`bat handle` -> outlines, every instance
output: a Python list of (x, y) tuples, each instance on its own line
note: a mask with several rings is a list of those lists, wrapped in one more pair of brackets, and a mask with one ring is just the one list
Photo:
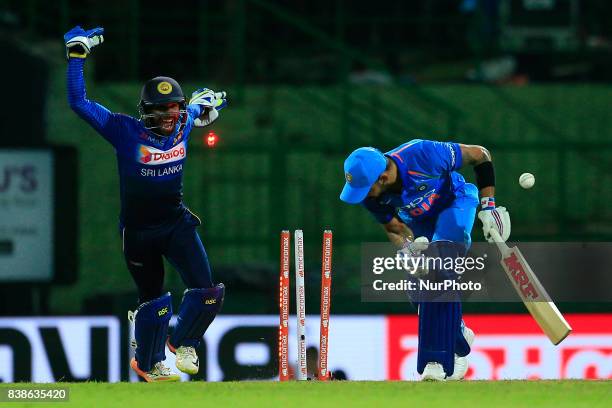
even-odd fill
[(490, 234), (501, 253), (503, 254), (509, 250), (509, 248), (503, 240), (496, 229), (491, 229)]

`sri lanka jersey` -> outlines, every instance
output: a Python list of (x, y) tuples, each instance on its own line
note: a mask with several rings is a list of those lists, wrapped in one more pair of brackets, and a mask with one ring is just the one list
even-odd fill
[[(108, 141), (115, 149), (119, 171), (121, 207), (120, 220), (123, 225), (140, 227), (158, 225), (178, 218), (184, 211), (182, 177), (188, 150), (188, 140), (194, 121), (201, 113), (200, 105), (187, 105), (187, 115), (181, 115), (173, 134), (168, 137), (160, 137), (146, 129), (141, 121), (123, 114), (113, 113), (103, 106), (87, 99), (83, 74), (84, 59), (73, 58), (68, 61), (67, 82), (68, 101), (72, 109)], [(185, 125), (180, 127), (181, 122)]]

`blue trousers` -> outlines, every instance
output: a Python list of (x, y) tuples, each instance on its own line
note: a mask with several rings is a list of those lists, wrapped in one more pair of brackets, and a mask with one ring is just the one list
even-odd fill
[(139, 295), (139, 303), (143, 303), (160, 297), (163, 293), (164, 270), (163, 257), (178, 271), (187, 288), (213, 288), (210, 266), (206, 252), (196, 229), (201, 223), (199, 218), (186, 209), (184, 213), (178, 220), (153, 228), (122, 228), (123, 252), (129, 270), (137, 286)]
[[(452, 375), (454, 368), (454, 354), (465, 356), (470, 352), (470, 348), (462, 334), (462, 318), (461, 303), (457, 301), (440, 303), (419, 302), (419, 337), (417, 371), (421, 374), (428, 362), (437, 362), (442, 364), (447, 375)], [(415, 237), (426, 236), (432, 243), (433, 250), (438, 252), (436, 256), (446, 257), (447, 256), (456, 257), (465, 255), (471, 244), (470, 236), (479, 202), (477, 187), (471, 184), (465, 184), (457, 193), (455, 199), (450, 206), (440, 212), (438, 216), (409, 226), (413, 230)]]

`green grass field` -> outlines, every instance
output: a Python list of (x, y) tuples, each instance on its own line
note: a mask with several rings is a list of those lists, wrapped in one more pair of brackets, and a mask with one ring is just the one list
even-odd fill
[[(214, 402), (214, 407), (322, 407), (326, 406), (343, 407), (362, 407), (383, 408), (399, 406), (419, 408), (424, 407), (524, 407), (609, 407), (612, 403), (612, 381), (467, 381), (450, 383), (396, 382), (331, 382), (327, 383), (307, 382), (303, 383), (291, 382), (285, 383), (269, 382), (181, 383), (151, 384), (141, 383), (134, 384), (126, 383), (66, 383), (70, 395), (68, 403), (56, 403), (52, 406), (98, 407), (204, 407)], [(40, 406), (40, 403), (22, 403), (0, 404), (4, 406)], [(16, 388), (17, 384), (1, 384), (0, 389), (4, 398), (7, 388)], [(35, 387), (31, 384), (19, 384), (20, 388)], [(53, 387), (63, 385), (54, 383)]]

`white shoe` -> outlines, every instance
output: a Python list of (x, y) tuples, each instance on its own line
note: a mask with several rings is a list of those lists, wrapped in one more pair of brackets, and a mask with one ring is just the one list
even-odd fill
[(161, 362), (156, 363), (151, 370), (147, 372), (143, 371), (139, 368), (136, 360), (133, 357), (129, 364), (133, 370), (141, 377), (147, 382), (177, 381), (180, 381), (180, 376), (167, 367)]
[(422, 381), (446, 381), (446, 374), (441, 364), (436, 362), (429, 362), (426, 366), (423, 372), (422, 377)]
[[(467, 372), (468, 368), (468, 361), (467, 356), (460, 357), (456, 353), (454, 356), (454, 371), (452, 376), (446, 378), (451, 381), (463, 380)], [(464, 326), (462, 330), (463, 331), (463, 335), (467, 342), (470, 348), (474, 340), (475, 335), (473, 331), (468, 327)]]
[(197, 374), (199, 370), (199, 359), (196, 352), (194, 347), (186, 346), (181, 346), (175, 349), (168, 341), (167, 344), (170, 351), (176, 355), (176, 367), (181, 371), (188, 374), (193, 375)]

